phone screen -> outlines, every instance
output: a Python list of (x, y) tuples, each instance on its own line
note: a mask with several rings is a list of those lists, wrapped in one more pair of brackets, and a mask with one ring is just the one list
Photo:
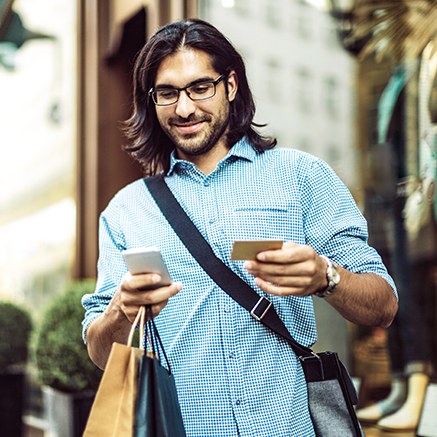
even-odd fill
[(153, 286), (153, 288), (159, 288), (165, 286), (170, 285), (172, 281), (159, 249), (155, 247), (148, 247), (150, 248), (130, 249), (121, 252), (131, 275), (147, 273), (158, 273), (161, 277), (161, 281)]

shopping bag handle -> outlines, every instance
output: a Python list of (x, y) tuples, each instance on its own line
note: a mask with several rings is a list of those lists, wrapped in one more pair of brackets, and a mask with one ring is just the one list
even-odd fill
[(144, 342), (143, 342), (145, 327), (145, 313), (146, 311), (145, 306), (141, 306), (132, 325), (130, 330), (128, 339), (127, 344), (130, 348), (132, 345), (133, 337), (137, 326), (138, 326), (139, 323), (140, 329), (139, 344), (139, 348), (140, 350), (144, 350)]
[(164, 346), (161, 339), (153, 318), (150, 305), (145, 306), (146, 324), (146, 331), (147, 343), (151, 348), (152, 357), (156, 357), (161, 365), (163, 364), (161, 356), (161, 351), (167, 366), (167, 371), (170, 376), (172, 373), (169, 361), (165, 351)]
[[(131, 327), (128, 338), (127, 346), (131, 347), (132, 345), (134, 333), (138, 325), (140, 326), (139, 349), (141, 350), (145, 350), (144, 341), (144, 334), (147, 338), (147, 342), (151, 347), (153, 356), (157, 356), (161, 364), (161, 357), (160, 350), (164, 357), (169, 375), (172, 375), (170, 364), (160, 337), (152, 316), (150, 305), (147, 306), (141, 306)], [(146, 315), (147, 317), (147, 323), (146, 320)]]

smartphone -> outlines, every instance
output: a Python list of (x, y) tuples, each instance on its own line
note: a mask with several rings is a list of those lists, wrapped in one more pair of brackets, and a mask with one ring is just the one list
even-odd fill
[(170, 285), (172, 281), (159, 249), (156, 247), (147, 247), (149, 248), (128, 249), (123, 251), (122, 254), (131, 275), (147, 273), (158, 273), (161, 277), (161, 281), (145, 289), (154, 289)]

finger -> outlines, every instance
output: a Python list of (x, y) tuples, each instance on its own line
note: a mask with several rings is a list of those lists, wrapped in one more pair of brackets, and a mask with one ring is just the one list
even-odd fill
[(316, 270), (316, 264), (310, 261), (289, 264), (267, 263), (262, 263), (254, 261), (246, 261), (243, 265), (249, 273), (255, 276), (262, 276), (265, 280), (269, 276), (283, 276), (300, 277), (307, 276), (312, 277)]
[(156, 317), (159, 313), (166, 305), (168, 303), (168, 299), (177, 294), (182, 288), (182, 284), (179, 282), (175, 282), (168, 286), (159, 288), (154, 290), (140, 291), (138, 289), (134, 289), (134, 291), (123, 291), (121, 294), (121, 300), (120, 305), (127, 318), (129, 319), (132, 324), (140, 307), (146, 305), (152, 306), (153, 317)]
[(305, 296), (304, 289), (300, 287), (284, 286), (280, 286), (276, 284), (269, 282), (257, 277), (255, 278), (255, 282), (258, 287), (264, 291), (269, 294), (280, 296)]
[(142, 274), (132, 275), (128, 272), (123, 279), (122, 286), (125, 291), (136, 291), (142, 288), (144, 289), (148, 287), (152, 287), (159, 282), (161, 278), (159, 274), (153, 273)]
[(264, 274), (262, 275), (258, 275), (255, 277), (263, 280), (263, 281), (283, 287), (302, 288), (310, 287), (312, 283), (312, 279), (307, 276), (281, 276)]
[(278, 275), (291, 275), (294, 269), (288, 264), (273, 264), (263, 263), (255, 261), (245, 261), (243, 266), (247, 271), (253, 275), (258, 276), (264, 273), (267, 274), (272, 274), (276, 273)]
[(182, 284), (177, 282), (165, 287), (158, 288), (153, 290), (140, 291), (136, 293), (137, 298), (140, 302), (141, 305), (153, 305), (158, 304), (163, 301), (167, 301), (171, 297), (177, 294), (182, 288)]
[(300, 245), (290, 242), (284, 244), (282, 250), (274, 250), (262, 252), (257, 255), (257, 260), (261, 262), (268, 263), (281, 263), (290, 264), (302, 262), (310, 259), (314, 259), (316, 255), (315, 251), (311, 247), (304, 245)]
[(167, 286), (154, 289), (146, 290), (140, 290), (136, 288), (132, 291), (124, 291), (123, 296), (123, 301), (125, 305), (130, 305), (134, 306), (139, 305), (152, 305), (168, 299), (178, 293), (182, 288), (182, 284), (178, 281)]
[[(154, 318), (158, 316), (159, 314), (164, 308), (167, 305), (168, 301), (164, 301), (159, 304), (152, 305), (150, 306), (151, 310), (151, 318)], [(150, 320), (150, 317), (149, 318)]]

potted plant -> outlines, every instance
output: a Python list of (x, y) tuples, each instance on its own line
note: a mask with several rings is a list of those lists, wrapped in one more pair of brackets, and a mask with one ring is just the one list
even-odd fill
[(6, 435), (12, 437), (20, 437), (23, 431), (22, 420), (24, 401), (25, 373), (24, 365), (26, 364), (28, 356), (28, 346), (29, 338), (32, 328), (32, 322), (29, 312), (15, 303), (0, 301), (0, 421), (2, 429), (2, 435)]
[(84, 280), (71, 283), (63, 293), (56, 296), (44, 312), (36, 334), (35, 349), (35, 356), (39, 377), (43, 385), (43, 399), (47, 424), (53, 437), (78, 437), (82, 436), (93, 400), (101, 378), (102, 371), (92, 363), (82, 339), (82, 328), (81, 323), (84, 317), (84, 310), (81, 304), (82, 295), (94, 292), (95, 280)]

